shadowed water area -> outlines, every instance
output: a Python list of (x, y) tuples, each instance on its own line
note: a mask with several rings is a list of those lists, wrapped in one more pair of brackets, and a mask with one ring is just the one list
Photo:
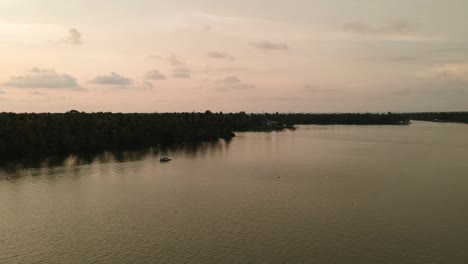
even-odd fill
[[(408, 126), (299, 126), (297, 131), (240, 133), (233, 139), (167, 149), (150, 149), (136, 152), (106, 153), (89, 156), (71, 156), (65, 159), (49, 159), (27, 164), (4, 164), (0, 172), (0, 263), (357, 263), (468, 263), (468, 124), (414, 122)], [(160, 155), (169, 155), (173, 160), (168, 163), (159, 163)]]

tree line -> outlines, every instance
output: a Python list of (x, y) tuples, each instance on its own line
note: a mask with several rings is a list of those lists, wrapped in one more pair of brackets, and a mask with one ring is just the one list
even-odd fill
[(280, 113), (270, 114), (264, 114), (265, 118), (274, 120), (286, 124), (310, 124), (333, 125), (402, 125), (409, 124), (409, 114), (394, 114), (389, 112), (385, 114), (373, 113), (292, 113), (284, 114)]
[(451, 122), (464, 123), (468, 123), (468, 112), (421, 112), (419, 113), (410, 113), (409, 115), (411, 119), (416, 120), (424, 121), (441, 122)]
[(407, 124), (408, 114), (300, 114), (296, 113), (248, 114), (244, 112), (234, 113), (213, 113), (209, 111), (202, 113), (116, 113), (86, 113), (73, 110), (66, 113), (0, 113), (0, 159), (12, 159), (36, 156), (61, 155), (72, 153), (92, 152), (116, 149), (129, 149), (186, 142), (195, 142), (213, 140), (233, 137), (235, 131), (265, 131), (281, 129), (291, 127), (296, 124), (344, 124), (367, 125), (388, 125)]

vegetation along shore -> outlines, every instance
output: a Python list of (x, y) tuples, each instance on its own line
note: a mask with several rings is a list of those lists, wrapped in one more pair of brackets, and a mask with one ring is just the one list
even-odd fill
[(410, 119), (433, 121), (441, 120), (461, 122), (467, 122), (468, 113), (401, 113), (397, 114), (347, 113), (325, 114), (292, 113), (248, 114), (244, 112), (234, 113), (215, 113), (208, 111), (201, 113), (112, 113), (86, 113), (73, 110), (66, 113), (0, 113), (0, 160), (10, 159), (108, 150), (145, 147), (190, 142), (196, 142), (214, 140), (222, 138), (228, 139), (235, 136), (234, 132), (249, 131), (270, 131), (291, 128), (299, 124), (314, 124), (331, 125), (335, 124), (350, 125), (408, 125)]

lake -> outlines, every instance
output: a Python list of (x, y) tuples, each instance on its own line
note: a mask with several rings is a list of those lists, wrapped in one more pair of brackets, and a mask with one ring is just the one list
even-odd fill
[[(45, 160), (31, 164), (7, 164), (0, 171), (0, 263), (275, 263), (468, 263), (468, 124), (414, 122), (408, 126), (299, 126), (296, 131), (239, 133), (230, 141), (208, 142), (194, 146), (115, 153), (108, 152), (92, 156)], [(169, 155), (173, 160), (167, 163), (158, 162), (161, 155)]]

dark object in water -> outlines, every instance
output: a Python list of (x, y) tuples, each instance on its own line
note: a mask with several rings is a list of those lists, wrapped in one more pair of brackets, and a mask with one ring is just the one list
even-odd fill
[(160, 157), (160, 162), (167, 162), (171, 161), (171, 158), (166, 157), (162, 157), (161, 159)]

